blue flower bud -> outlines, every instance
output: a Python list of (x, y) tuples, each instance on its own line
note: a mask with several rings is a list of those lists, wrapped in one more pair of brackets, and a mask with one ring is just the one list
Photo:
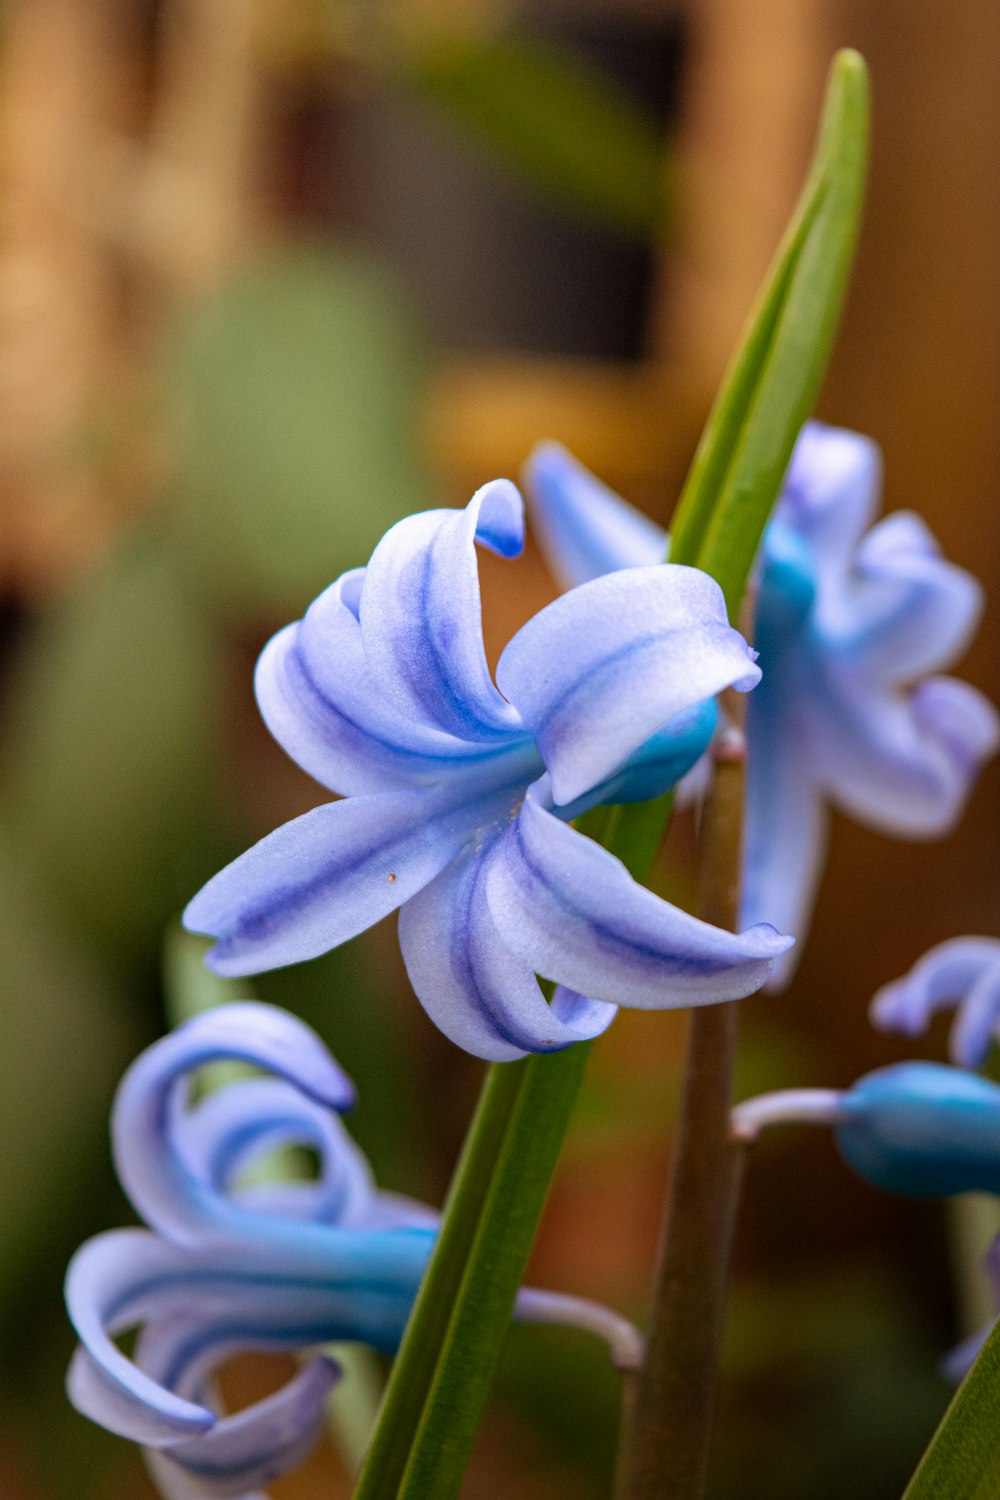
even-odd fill
[(930, 1198), (975, 1191), (1000, 1193), (1000, 1087), (978, 1075), (940, 1064), (909, 1062), (885, 1068), (863, 1077), (840, 1100), (842, 1119), (835, 1132), (839, 1149), (850, 1166), (873, 1185), (902, 1194)]

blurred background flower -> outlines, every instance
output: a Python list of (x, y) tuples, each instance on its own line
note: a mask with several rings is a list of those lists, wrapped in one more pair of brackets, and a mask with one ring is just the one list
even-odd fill
[[(265, 640), (407, 511), (464, 501), (483, 479), (516, 472), (538, 438), (555, 437), (610, 484), (665, 522), (713, 392), (799, 184), (831, 50), (850, 43), (869, 56), (876, 91), (873, 179), (859, 268), (819, 415), (874, 436), (886, 455), (886, 508), (919, 510), (950, 558), (984, 578), (988, 610), (962, 675), (1000, 698), (1000, 506), (1000, 317), (999, 12), (984, 0), (940, 8), (853, 0), (627, 0), (296, 1), (276, 8), (247, 0), (10, 0), (0, 28), (4, 216), (0, 263), (0, 479), (3, 647), (0, 692), (0, 974), (5, 1044), (0, 1055), (4, 1190), (0, 1218), (0, 1490), (12, 1500), (139, 1500), (150, 1492), (134, 1455), (67, 1408), (61, 1382), (72, 1339), (58, 1296), (66, 1258), (83, 1236), (125, 1219), (107, 1159), (104, 1122), (117, 1075), (165, 1023), (160, 951), (165, 925), (207, 877), (252, 840), (325, 796), (267, 739), (250, 696), (253, 662)], [(933, 1358), (982, 1319), (975, 1292), (963, 1303), (949, 1291), (951, 1261), (979, 1267), (993, 1224), (876, 1194), (842, 1170), (825, 1135), (789, 1132), (755, 1153), (743, 1215), (714, 1484), (719, 1497), (895, 1497), (947, 1396)], [(868, 999), (936, 941), (1000, 923), (999, 772), (991, 767), (951, 841), (917, 848), (835, 820), (823, 899), (792, 988), (746, 1005), (740, 1095), (811, 1082), (842, 1085), (913, 1047), (867, 1029)], [(641, 1312), (659, 1209), (684, 1017), (623, 1015), (598, 1047), (532, 1269), (532, 1278)], [(479, 1066), (442, 1040), (412, 1001), (393, 941), (377, 930), (327, 958), (256, 981), (261, 998), (288, 1004), (318, 1027), (360, 1088), (356, 1133), (384, 1186), (438, 1202), (474, 1095)], [(516, 1329), (467, 1487), (500, 1500), (605, 1494), (612, 1460), (616, 1381), (600, 1351), (580, 1353), (565, 1334)], [(490, 657), (556, 590), (532, 551), (514, 565), (482, 558)], [(327, 1452), (276, 1495), (347, 1494), (347, 1466)], [(689, 898), (693, 822), (679, 822), (659, 888)], [(234, 1397), (245, 1401), (275, 1381), (255, 1364), (233, 1370)], [(948, 1018), (939, 1019), (927, 1051), (944, 1056)]]

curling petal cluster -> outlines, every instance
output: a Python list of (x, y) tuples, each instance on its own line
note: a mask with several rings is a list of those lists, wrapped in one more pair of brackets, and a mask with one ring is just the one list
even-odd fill
[[(143, 1444), (156, 1483), (168, 1500), (254, 1496), (264, 1484), (294, 1467), (314, 1445), (338, 1367), (329, 1357), (313, 1352), (283, 1389), (230, 1416), (220, 1408), (214, 1377), (224, 1362), (245, 1351), (309, 1352), (330, 1341), (357, 1341), (391, 1353), (400, 1339), (437, 1230), (438, 1215), (420, 1203), (376, 1189), (367, 1162), (344, 1129), (338, 1113), (354, 1102), (354, 1088), (314, 1033), (291, 1015), (261, 1003), (239, 1003), (208, 1011), (143, 1052), (122, 1079), (114, 1107), (112, 1133), (116, 1171), (135, 1209), (149, 1227), (103, 1233), (80, 1247), (67, 1272), (66, 1303), (80, 1341), (67, 1377), (70, 1397), (77, 1409), (107, 1428)], [(519, 1319), (569, 1324), (599, 1334), (620, 1364), (636, 1363), (641, 1347), (636, 1331), (615, 1313), (579, 1299), (524, 1288), (514, 1310)], [(310, 1147), (320, 1165), (311, 1180), (253, 1181), (254, 1169), (289, 1145)], [(266, 1070), (191, 1102), (190, 1075), (220, 1058), (233, 1058)], [(132, 1358), (117, 1346), (116, 1337), (139, 1327)]]
[(870, 1013), (873, 1023), (881, 1029), (915, 1037), (924, 1033), (936, 1011), (953, 1007), (956, 1011), (950, 1032), (949, 1051), (955, 1064), (974, 1069), (983, 1065), (1000, 1023), (1000, 939), (970, 936), (948, 940), (929, 950), (905, 976), (883, 987), (873, 999)]
[[(875, 444), (850, 432), (810, 423), (803, 429), (762, 547), (755, 640), (765, 675), (748, 711), (749, 766), (743, 921), (767, 920), (800, 938), (805, 935), (823, 863), (829, 807), (836, 806), (870, 827), (903, 837), (926, 838), (947, 832), (958, 818), (980, 766), (997, 748), (1000, 732), (996, 711), (978, 691), (961, 681), (936, 675), (961, 655), (975, 629), (981, 607), (981, 589), (968, 573), (945, 560), (924, 523), (914, 514), (900, 511), (876, 522), (881, 464)], [(612, 493), (553, 443), (537, 449), (528, 466), (528, 485), (543, 546), (560, 580), (570, 587), (621, 569), (643, 568), (666, 554), (668, 536)], [(776, 962), (772, 983), (791, 976), (792, 954)]]
[[(476, 542), (510, 558), (523, 544), (523, 506), (515, 486), (500, 480), (483, 487), (464, 510), (439, 509), (411, 516), (387, 532), (365, 568), (346, 573), (265, 648), (256, 673), (257, 700), (271, 732), (296, 761), (339, 797), (275, 831), (210, 881), (184, 913), (187, 927), (216, 938), (208, 962), (223, 975), (247, 974), (314, 957), (398, 909), (401, 948), (413, 987), (431, 1017), (449, 1037), (476, 1055), (498, 1061), (558, 1048), (602, 1032), (621, 1004), (649, 1009), (737, 999), (759, 988), (790, 941), (764, 923), (736, 936), (699, 921), (635, 884), (621, 863), (570, 826), (570, 819), (601, 801), (648, 797), (673, 784), (701, 755), (715, 727), (715, 696), (726, 686), (747, 692), (761, 676), (753, 654), (726, 618), (721, 591), (703, 572), (658, 562), (576, 587), (536, 615), (509, 641), (491, 678), (483, 643)], [(537, 974), (558, 986), (550, 1001), (543, 996)]]

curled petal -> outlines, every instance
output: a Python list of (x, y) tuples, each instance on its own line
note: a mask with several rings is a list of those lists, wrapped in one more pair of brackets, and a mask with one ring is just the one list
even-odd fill
[(877, 511), (881, 478), (881, 454), (876, 444), (859, 434), (813, 422), (804, 424), (784, 480), (776, 516), (794, 527), (813, 548), (822, 580), (841, 578), (847, 567), (853, 548)]
[(401, 911), (399, 934), (402, 953), (414, 991), (435, 1024), (452, 1040), (475, 1056), (505, 1062), (532, 1052), (552, 1051), (601, 1033), (612, 1020), (616, 1007), (586, 1000), (582, 995), (557, 992), (549, 1004), (540, 990), (533, 967), (510, 951), (495, 927), (484, 893), (484, 875), (501, 838), (489, 851), (468, 854), (450, 866)]
[(914, 837), (931, 837), (949, 831), (960, 814), (982, 762), (996, 750), (999, 718), (991, 704), (973, 687), (953, 679), (928, 679), (908, 695), (873, 695), (854, 679), (849, 668), (829, 664), (830, 681), (809, 706), (816, 765), (834, 799), (849, 813), (879, 830)]
[(646, 801), (659, 796), (681, 782), (704, 755), (714, 735), (718, 720), (718, 710), (714, 699), (709, 699), (666, 725), (642, 745), (621, 770), (571, 805), (560, 809), (560, 814), (566, 822), (575, 819), (592, 806)]
[(244, 975), (299, 962), (332, 949), (372, 925), (407, 901), (446, 865), (485, 816), (489, 817), (491, 804), (481, 790), (450, 787), (447, 796), (410, 790), (350, 799), (322, 806), (278, 828), (216, 875), (189, 904), (182, 919), (189, 930), (206, 933), (217, 939), (206, 960), (221, 975)]
[[(270, 1220), (261, 1214), (253, 1235), (212, 1246), (182, 1247), (140, 1230), (112, 1232), (86, 1243), (72, 1260), (66, 1283), (67, 1308), (82, 1344), (70, 1368), (69, 1393), (77, 1408), (111, 1430), (158, 1448), (216, 1425), (212, 1411), (174, 1392), (183, 1375), (190, 1391), (235, 1348), (294, 1349), (334, 1340), (361, 1341), (390, 1353), (398, 1344), (433, 1242), (433, 1233), (424, 1229), (342, 1229), (336, 1226), (280, 1220), (269, 1235)], [(158, 1340), (141, 1339), (137, 1353), (148, 1369), (128, 1359), (112, 1340), (137, 1322), (160, 1328)]]
[(729, 686), (746, 692), (761, 678), (745, 640), (728, 625), (722, 593), (713, 579), (693, 568), (663, 565), (611, 573), (574, 589), (543, 609), (514, 636), (499, 660), (496, 679), (534, 735), (552, 779), (553, 794), (558, 804), (570, 804), (623, 767), (632, 755), (664, 725)]
[(972, 575), (943, 559), (931, 533), (917, 515), (898, 511), (873, 528), (859, 545), (849, 586), (835, 604), (840, 618), (830, 621), (834, 647), (849, 650), (874, 683), (897, 684), (950, 665), (968, 645), (978, 623), (982, 605), (982, 589)]
[(604, 485), (569, 454), (560, 444), (550, 441), (539, 444), (530, 455), (523, 474), (541, 550), (559, 582), (567, 589), (622, 568), (653, 565), (666, 561), (668, 540), (666, 532)]
[[(216, 1497), (241, 1497), (296, 1467), (313, 1449), (322, 1431), (326, 1398), (339, 1375), (337, 1365), (322, 1357), (310, 1360), (285, 1386), (269, 1397), (233, 1415), (221, 1418), (209, 1433), (172, 1445), (152, 1455), (151, 1471), (168, 1493), (181, 1494), (185, 1491), (172, 1482), (176, 1477), (195, 1481), (189, 1494)], [(182, 1473), (172, 1477), (170, 1470), (173, 1465)]]
[(937, 1010), (955, 1005), (957, 1012), (950, 1039), (950, 1050), (954, 1063), (975, 1069), (983, 1064), (1000, 1017), (1000, 939), (965, 937), (939, 944), (922, 957), (908, 975), (882, 988), (872, 1000), (870, 1015), (875, 1026), (910, 1036), (923, 1034)]
[(183, 1252), (143, 1230), (123, 1230), (107, 1233), (85, 1243), (70, 1262), (65, 1286), (66, 1306), (81, 1343), (71, 1363), (67, 1385), (70, 1400), (77, 1409), (111, 1431), (149, 1445), (159, 1445), (208, 1430), (216, 1423), (215, 1414), (204, 1406), (178, 1396), (142, 1371), (113, 1344), (112, 1335), (164, 1307), (175, 1293)]
[(490, 913), (507, 948), (534, 971), (597, 1000), (650, 1009), (696, 1005), (741, 998), (760, 988), (768, 977), (773, 960), (790, 947), (792, 941), (764, 923), (739, 935), (726, 932), (680, 911), (635, 882), (620, 861), (547, 811), (542, 802), (546, 795), (544, 780), (530, 789), (516, 821), (500, 839), (488, 868), (486, 892)]
[(387, 697), (370, 671), (352, 598), (365, 574), (362, 569), (342, 576), (313, 603), (302, 620), (281, 631), (268, 643), (256, 667), (255, 690), (261, 713), (272, 734), (293, 759), (323, 785), (342, 795), (356, 795), (427, 783), (461, 763), (490, 755), (491, 747), (475, 746), (410, 712), (401, 712)]
[[(822, 794), (814, 783), (808, 742), (791, 712), (783, 716), (772, 711), (771, 678), (767, 675), (749, 704), (747, 797), (740, 921), (748, 926), (765, 922), (800, 939), (805, 935), (824, 864), (829, 816)], [(799, 951), (797, 947), (776, 958), (767, 987), (777, 989), (791, 981)]]
[(355, 1100), (354, 1087), (310, 1027), (279, 1008), (257, 1003), (223, 1005), (196, 1017), (146, 1050), (128, 1069), (118, 1089), (112, 1116), (112, 1139), (117, 1173), (133, 1204), (150, 1225), (180, 1241), (214, 1230), (231, 1229), (237, 1209), (219, 1191), (212, 1179), (194, 1171), (174, 1135), (177, 1119), (175, 1092), (187, 1074), (206, 1063), (225, 1058), (241, 1060), (280, 1075), (301, 1092), (333, 1109), (349, 1108)]
[(463, 511), (437, 510), (414, 515), (394, 525), (378, 544), (368, 565), (360, 601), (360, 619), (365, 652), (377, 691), (402, 715), (412, 716), (466, 740), (491, 742), (524, 733), (514, 710), (499, 693), (490, 676), (483, 644), (476, 539), (505, 558), (518, 555), (523, 544), (523, 504), (511, 482), (499, 479), (482, 487)]
[[(268, 1183), (268, 1188), (289, 1189), (297, 1218), (308, 1200), (308, 1216), (328, 1222), (363, 1222), (375, 1187), (367, 1161), (348, 1134), (338, 1116), (282, 1080), (255, 1078), (239, 1081), (209, 1095), (178, 1121), (183, 1151), (195, 1174), (221, 1195), (229, 1192), (240, 1173), (250, 1170), (269, 1152), (293, 1145), (313, 1148), (319, 1159), (318, 1179), (312, 1182)], [(260, 1208), (264, 1201), (258, 1193), (248, 1199), (245, 1191), (238, 1200)], [(277, 1209), (277, 1201), (272, 1197), (271, 1212)]]

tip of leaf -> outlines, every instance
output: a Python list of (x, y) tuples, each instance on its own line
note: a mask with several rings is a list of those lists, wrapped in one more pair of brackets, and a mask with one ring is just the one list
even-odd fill
[(854, 93), (867, 95), (868, 91), (869, 70), (863, 55), (854, 49), (844, 48), (835, 54), (830, 71), (830, 86), (844, 90), (850, 90)]

